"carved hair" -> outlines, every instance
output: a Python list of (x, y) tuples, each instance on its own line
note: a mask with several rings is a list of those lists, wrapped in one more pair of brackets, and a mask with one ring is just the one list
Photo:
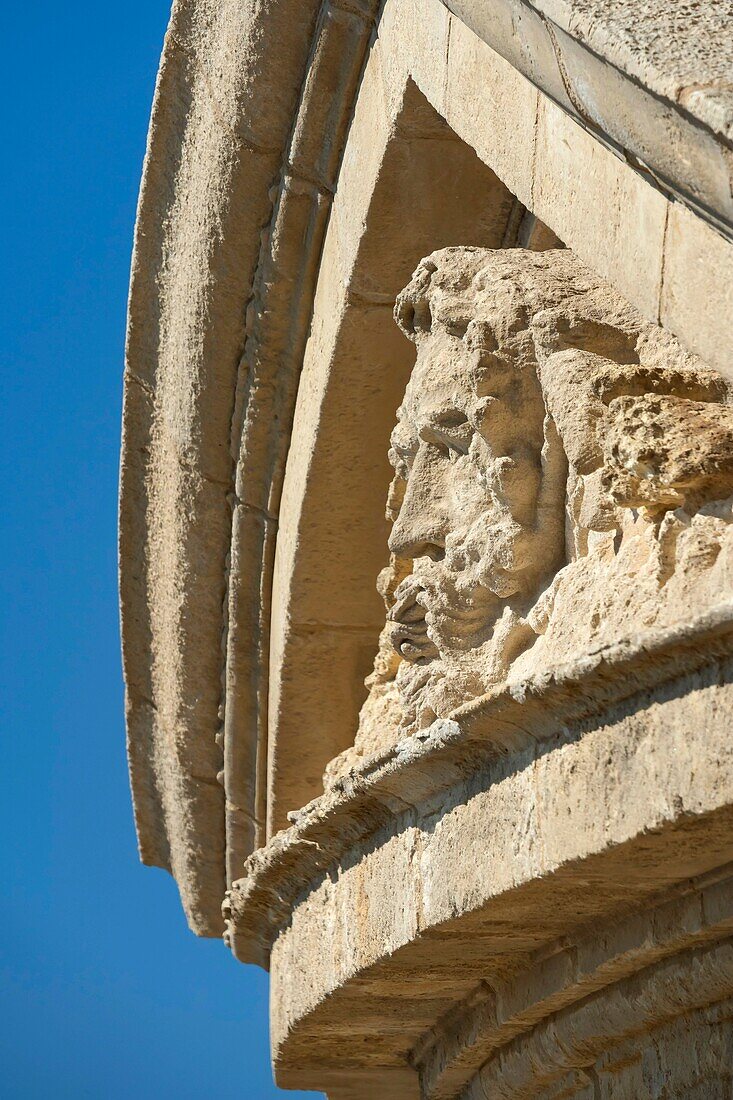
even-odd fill
[[(724, 490), (730, 482), (733, 459), (729, 451), (731, 388), (723, 378), (683, 350), (671, 335), (644, 320), (633, 307), (583, 267), (569, 250), (531, 251), (454, 247), (440, 250), (423, 259), (395, 304), (395, 318), (402, 331), (417, 344), (440, 330), (463, 341), (485, 367), (500, 361), (517, 369), (528, 382), (531, 373), (539, 381), (546, 410), (555, 424), (572, 469), (582, 475), (605, 465), (607, 489), (620, 504), (664, 508)], [(630, 462), (632, 439), (636, 463), (655, 471), (639, 479), (620, 468)], [(613, 413), (623, 411), (628, 441), (622, 440)], [(695, 438), (684, 448), (685, 424), (696, 424)], [(679, 438), (676, 461), (672, 463), (668, 445), (672, 435)], [(652, 439), (651, 419), (656, 422), (657, 444)]]
[[(394, 313), (396, 322), (407, 337), (417, 343), (440, 327), (451, 335), (464, 338), (470, 326), (479, 319), (481, 309), (486, 303), (485, 288), (477, 278), (496, 254), (480, 248), (445, 248), (421, 260), (410, 282), (397, 298)], [(455, 261), (460, 254), (462, 265), (457, 267)]]
[(449, 247), (435, 252), (421, 261), (409, 283), (397, 298), (394, 313), (396, 322), (407, 337), (417, 343), (440, 328), (456, 337), (469, 339), (491, 351), (523, 329), (528, 329), (536, 313), (562, 304), (579, 291), (591, 290), (598, 284), (591, 274), (578, 285), (578, 263), (568, 250), (555, 250), (539, 253), (522, 251), (523, 269), (517, 267), (516, 260), (519, 250), (492, 250), (475, 247)]

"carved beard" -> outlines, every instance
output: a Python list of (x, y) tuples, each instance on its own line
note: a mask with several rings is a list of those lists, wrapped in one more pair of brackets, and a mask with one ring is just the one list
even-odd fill
[(448, 535), (443, 559), (434, 561), (426, 557), (417, 560), (412, 573), (395, 590), (395, 603), (388, 618), (394, 623), (393, 642), (398, 653), (407, 660), (419, 664), (476, 649), (489, 639), (507, 601), (520, 602), (536, 587), (536, 535), (532, 530), (517, 523), (506, 507), (501, 514), (481, 517), (468, 527)]
[[(416, 560), (413, 573), (398, 585), (390, 616), (392, 644), (403, 660), (396, 676), (404, 714), (403, 729), (409, 733), (425, 727), (438, 717), (445, 717), (465, 700), (481, 694), (505, 677), (511, 659), (535, 637), (524, 616), (537, 590), (537, 548), (542, 536), (514, 520), (507, 506), (448, 536), (444, 557), (436, 562), (426, 557)], [(475, 661), (475, 650), (482, 649), (482, 662)]]

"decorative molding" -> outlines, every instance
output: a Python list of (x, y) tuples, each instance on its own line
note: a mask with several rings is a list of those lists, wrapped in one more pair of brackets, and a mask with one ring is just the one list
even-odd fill
[[(372, 0), (324, 3), (283, 0), (273, 6), (230, 0), (213, 8), (196, 0), (176, 0), (157, 84), (137, 220), (129, 311), (120, 515), (121, 603), (130, 764), (141, 857), (174, 872), (191, 926), (204, 935), (220, 934), (220, 897), (246, 852), (262, 838), (267, 683), (268, 603), (282, 468), (323, 233), (362, 66), (381, 13)], [(700, 247), (698, 225), (685, 222), (683, 202), (720, 228), (730, 215), (713, 179), (684, 182), (651, 163), (652, 172), (681, 200), (671, 215), (680, 264)], [(682, 93), (674, 116), (684, 136), (700, 130), (703, 152), (715, 127), (715, 90)], [(502, 0), (454, 10), (487, 39), (501, 23)], [(570, 73), (572, 49), (586, 48), (549, 6), (542, 26), (552, 19)], [(529, 75), (576, 119), (579, 112), (549, 81), (555, 57)], [(275, 368), (284, 403), (271, 438), (267, 422)], [(672, 289), (667, 295), (665, 324), (679, 307), (686, 337), (694, 336)], [(711, 170), (730, 154), (729, 138), (720, 137), (714, 156), (702, 159)], [(619, 152), (619, 138), (582, 118), (597, 139)], [(628, 149), (634, 170), (651, 177), (633, 149)], [(631, 71), (623, 86), (636, 88), (640, 78)]]
[(458, 708), (451, 718), (437, 721), (425, 731), (410, 736), (336, 780), (323, 796), (290, 815), (293, 825), (250, 856), (224, 902), (225, 940), (241, 961), (267, 966), (272, 945), (290, 920), (294, 907), (329, 871), (352, 859), (352, 851), (363, 849), (386, 826), (399, 832), (405, 812), (413, 819), (427, 817), (444, 802), (452, 788), (484, 773), (488, 783), (492, 767), (516, 758), (524, 766), (523, 754), (540, 755), (561, 736), (573, 737), (614, 722), (618, 708), (643, 711), (657, 691), (662, 699), (666, 688), (674, 699), (676, 681), (707, 669), (716, 681), (727, 684), (733, 655), (733, 602), (727, 601), (697, 620), (614, 643), (536, 678), (503, 687)]

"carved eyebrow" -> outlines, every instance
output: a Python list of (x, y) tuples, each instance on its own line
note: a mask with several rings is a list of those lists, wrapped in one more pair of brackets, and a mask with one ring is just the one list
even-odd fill
[(444, 409), (436, 412), (429, 416), (427, 420), (427, 426), (440, 430), (450, 429), (463, 426), (467, 421), (467, 417), (465, 413), (458, 409)]
[(461, 430), (470, 424), (467, 417), (456, 410), (447, 416), (439, 414), (429, 419), (420, 431), (420, 437), (429, 442), (447, 447), (457, 453), (466, 454), (469, 448), (469, 441)]

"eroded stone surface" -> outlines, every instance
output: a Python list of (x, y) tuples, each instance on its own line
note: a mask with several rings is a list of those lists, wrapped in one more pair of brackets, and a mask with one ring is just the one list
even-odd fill
[(354, 750), (330, 767), (330, 776), (403, 736), (450, 716), (458, 706), (500, 685), (548, 673), (604, 645), (688, 620), (731, 590), (733, 559), (733, 408), (730, 385), (661, 329), (647, 323), (623, 299), (565, 251), (454, 249), (440, 251), (423, 261), (396, 305), (396, 320), (417, 346), (417, 361), (399, 412), (390, 454), (396, 477), (390, 494), (392, 563), (379, 580), (389, 614)]
[[(123, 622), (132, 772), (142, 856), (174, 871), (192, 928), (216, 935), (225, 880), (227, 938), (239, 958), (272, 966), (272, 1054), (283, 1085), (327, 1089), (330, 1100), (485, 1100), (486, 1096), (713, 1100), (730, 1095), (733, 899), (731, 711), (733, 416), (731, 398), (731, 87), (727, 5), (548, 0), (282, 0), (177, 0), (158, 88), (135, 255), (126, 397), (122, 524)], [(419, 351), (393, 440), (392, 559), (377, 584), (388, 613), (355, 748), (331, 764), (325, 793), (314, 799), (325, 759), (351, 739), (381, 615), (370, 584), (381, 559), (388, 424), (409, 370), (410, 347), (389, 320), (394, 296), (421, 254), (466, 242), (503, 250), (451, 248), (427, 258), (399, 302), (398, 320)]]
[[(400, 0), (261, 3), (257, 0), (178, 0), (174, 9), (158, 82), (138, 220), (130, 304), (121, 500), (121, 582), (130, 757), (140, 848), (144, 861), (169, 867), (179, 883), (190, 925), (203, 934), (219, 934), (221, 891), (267, 828), (267, 759), (278, 755), (269, 730), (269, 604), (280, 495), (302, 353), (316, 281), (329, 257), (321, 248), (331, 197), (351, 253), (368, 254), (371, 268), (394, 274), (395, 239), (387, 227), (374, 230), (361, 215), (376, 171), (385, 187), (394, 186), (378, 118), (384, 104), (391, 119), (411, 84), (519, 201), (650, 318), (657, 318), (712, 365), (730, 372), (731, 279), (729, 107), (726, 5), (667, 6), (565, 2)], [(466, 204), (460, 189), (445, 190), (438, 176), (408, 204), (432, 211)], [(325, 757), (308, 759), (309, 798), (318, 790)], [(465, 239), (448, 233), (422, 250)], [(343, 696), (333, 696), (325, 704), (338, 709)], [(361, 667), (348, 697), (359, 692)]]

